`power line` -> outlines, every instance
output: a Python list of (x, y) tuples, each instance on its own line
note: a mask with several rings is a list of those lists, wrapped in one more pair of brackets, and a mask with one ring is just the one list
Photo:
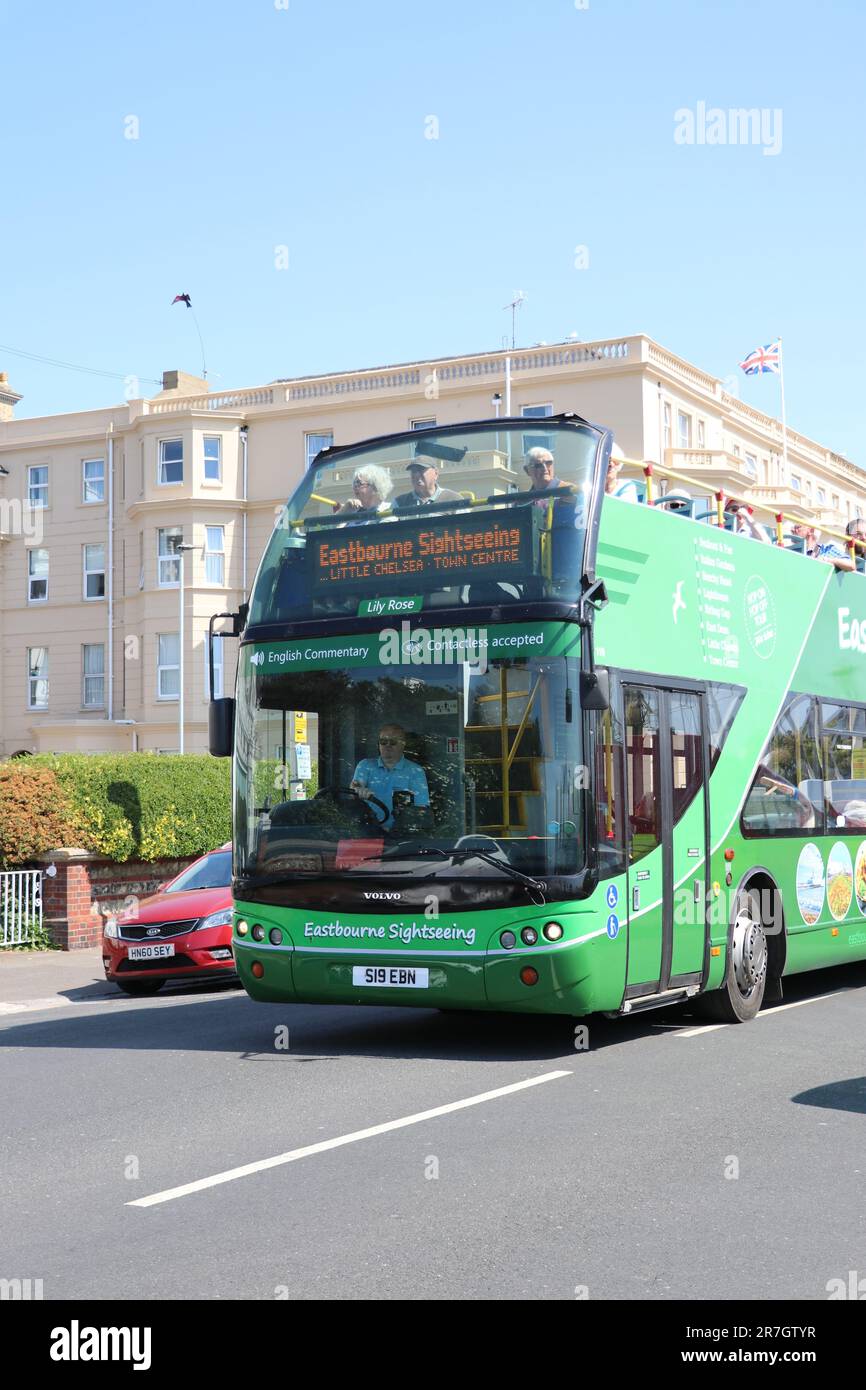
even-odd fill
[(161, 381), (157, 379), (140, 377), (133, 373), (123, 373), (106, 371), (64, 361), (32, 353), (0, 344), (0, 352), (59, 368), (76, 371), (101, 377), (125, 381), (132, 377), (147, 384), (162, 385)]

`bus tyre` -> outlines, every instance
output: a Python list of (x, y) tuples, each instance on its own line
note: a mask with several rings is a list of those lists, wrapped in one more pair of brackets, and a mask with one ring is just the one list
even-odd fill
[(704, 1013), (723, 1022), (742, 1023), (752, 1020), (759, 1012), (765, 992), (768, 956), (767, 939), (761, 917), (759, 896), (756, 891), (747, 889), (738, 894), (733, 922), (729, 936), (725, 979), (722, 987), (703, 996)]
[(118, 988), (127, 995), (140, 997), (154, 995), (161, 989), (165, 981), (156, 979), (121, 982), (117, 981)]

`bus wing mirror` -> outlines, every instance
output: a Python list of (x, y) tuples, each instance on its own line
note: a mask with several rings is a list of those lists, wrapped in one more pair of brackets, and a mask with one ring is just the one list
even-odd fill
[(212, 756), (219, 757), (231, 756), (232, 750), (234, 728), (235, 700), (231, 697), (210, 700), (208, 717), (209, 727), (209, 751)]
[(581, 672), (580, 683), (581, 705), (584, 710), (605, 712), (610, 706), (610, 685), (609, 670), (602, 668)]

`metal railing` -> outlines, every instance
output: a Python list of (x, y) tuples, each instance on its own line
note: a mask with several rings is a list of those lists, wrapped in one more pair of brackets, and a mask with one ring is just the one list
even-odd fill
[(0, 948), (25, 944), (34, 940), (39, 936), (42, 924), (42, 874), (40, 870), (0, 871)]

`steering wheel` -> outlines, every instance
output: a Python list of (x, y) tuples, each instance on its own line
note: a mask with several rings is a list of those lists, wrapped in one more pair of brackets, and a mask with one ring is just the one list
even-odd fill
[(381, 816), (373, 818), (375, 825), (381, 826), (391, 817), (391, 811), (380, 799), (371, 794), (368, 798), (361, 798), (353, 789), (334, 786), (326, 786), (320, 788), (316, 793), (314, 799), (322, 797), (328, 797), (335, 801), (349, 801), (354, 805), (359, 805), (364, 808), (371, 807), (371, 803), (381, 811)]

